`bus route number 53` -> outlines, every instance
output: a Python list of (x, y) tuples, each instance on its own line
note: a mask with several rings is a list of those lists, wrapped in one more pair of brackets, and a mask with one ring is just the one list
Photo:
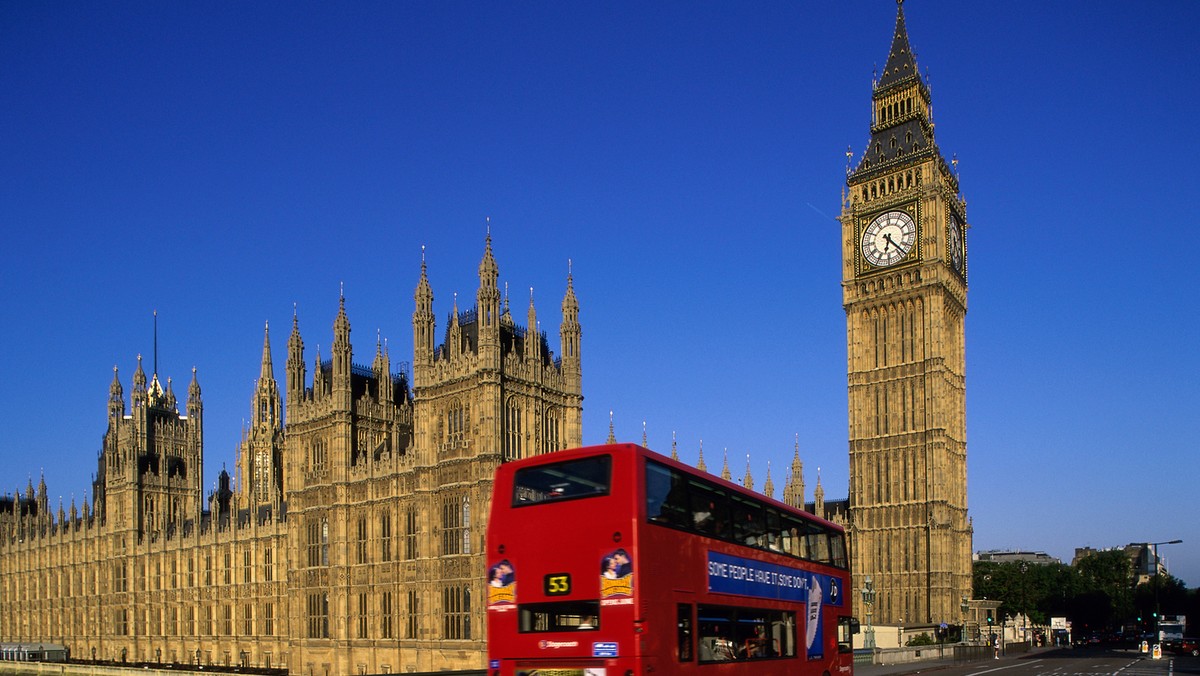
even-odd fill
[(570, 594), (571, 589), (570, 575), (564, 573), (546, 575), (544, 579), (544, 593), (548, 596), (558, 596)]

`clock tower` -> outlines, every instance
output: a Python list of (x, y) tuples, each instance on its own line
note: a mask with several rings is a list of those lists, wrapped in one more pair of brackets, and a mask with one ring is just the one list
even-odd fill
[(871, 576), (876, 594), (874, 613), (876, 624), (915, 625), (958, 621), (962, 599), (971, 593), (972, 527), (967, 513), (966, 466), (964, 322), (967, 296), (967, 219), (956, 173), (943, 157), (935, 141), (930, 90), (920, 78), (907, 34), (902, 4), (899, 0), (894, 36), (885, 69), (873, 84), (871, 133), (866, 149), (848, 172), (840, 220), (843, 238), (843, 299), (847, 318), (851, 544), (855, 589)]

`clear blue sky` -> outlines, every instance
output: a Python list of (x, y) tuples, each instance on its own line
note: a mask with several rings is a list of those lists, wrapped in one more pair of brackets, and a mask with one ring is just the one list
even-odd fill
[[(533, 287), (539, 315), (555, 346), (569, 258), (584, 329), (584, 442), (604, 441), (612, 409), (618, 438), (640, 442), (645, 420), (650, 447), (667, 453), (675, 430), (683, 458), (694, 462), (701, 438), (709, 465), (718, 467), (726, 447), (736, 477), (750, 464), (760, 488), (769, 462), (778, 487), (798, 434), (810, 500), (819, 470), (829, 498), (846, 496), (847, 448), (845, 322), (840, 289), (839, 203), (848, 146), (860, 154), (868, 138), (872, 70), (886, 60), (896, 13), (890, 0), (828, 3), (738, 2), (0, 3), (0, 309), (2, 493), (11, 493), (44, 470), (53, 504), (86, 494), (104, 430), (107, 391), (116, 364), (127, 391), (138, 353), (152, 359), (152, 311), (159, 311), (158, 370), (182, 395), (195, 365), (205, 394), (206, 485), (233, 460), (258, 370), (264, 322), (269, 322), (279, 378), (294, 304), (309, 353), (330, 344), (340, 285), (344, 285), (357, 362), (369, 363), (380, 331), (395, 361), (411, 359), (413, 295), (424, 244), (440, 332), (456, 291), (464, 309), (474, 298), (487, 216), (501, 276), (522, 319)], [(1162, 552), (1174, 574), (1200, 587), (1200, 528), (1196, 504), (1199, 351), (1192, 213), (1200, 195), (1196, 173), (1200, 2), (910, 0), (905, 7), (911, 41), (932, 86), (938, 142), (945, 156), (957, 155), (971, 225), (967, 368), (969, 496), (977, 549), (1039, 549), (1069, 561), (1074, 549), (1183, 538)]]

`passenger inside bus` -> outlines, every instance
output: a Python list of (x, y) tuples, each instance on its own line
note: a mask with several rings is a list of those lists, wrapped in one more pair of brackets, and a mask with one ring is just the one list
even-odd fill
[(779, 650), (778, 641), (767, 637), (764, 626), (760, 624), (754, 627), (754, 635), (746, 639), (742, 651), (745, 656), (749, 658), (771, 657), (779, 654)]
[(715, 626), (707, 627), (712, 635), (701, 637), (699, 648), (701, 661), (724, 661), (737, 659), (733, 642), (724, 636), (722, 631)]

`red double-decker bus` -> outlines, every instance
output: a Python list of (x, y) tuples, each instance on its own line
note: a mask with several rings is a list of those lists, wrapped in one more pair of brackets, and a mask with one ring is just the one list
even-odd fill
[(497, 469), (487, 537), (489, 676), (639, 676), (650, 673), (704, 676), (805, 676), (851, 676), (853, 660), (850, 582), (844, 533), (841, 527), (632, 444), (579, 448), (507, 463)]

